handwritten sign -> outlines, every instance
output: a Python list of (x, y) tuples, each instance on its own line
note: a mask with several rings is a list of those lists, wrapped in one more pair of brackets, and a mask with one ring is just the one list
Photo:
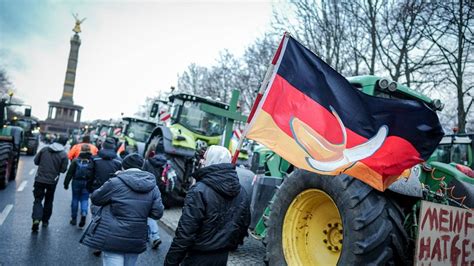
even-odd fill
[(415, 255), (416, 265), (474, 265), (474, 211), (425, 201), (422, 201), (419, 217), (419, 230), (418, 237), (416, 241), (416, 251)]

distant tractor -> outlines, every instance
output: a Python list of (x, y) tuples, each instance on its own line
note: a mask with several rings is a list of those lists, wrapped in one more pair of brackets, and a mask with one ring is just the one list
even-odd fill
[[(21, 147), (24, 137), (24, 131), (21, 127), (17, 126), (6, 125), (7, 117), (7, 107), (12, 106), (24, 106), (21, 104), (12, 103), (11, 98), (12, 94), (10, 94), (10, 100), (4, 99), (0, 99), (0, 189), (3, 189), (7, 186), (8, 182), (14, 180), (16, 176), (20, 155)], [(28, 107), (25, 111), (25, 117), (31, 117), (31, 109)]]
[(24, 137), (21, 146), (21, 151), (26, 153), (26, 154), (31, 156), (36, 154), (39, 146), (40, 135), (38, 129), (38, 122), (34, 119), (30, 117), (18, 118), (14, 117), (12, 121), (10, 122), (12, 126), (17, 126), (22, 128), (24, 132)]
[(120, 155), (123, 156), (127, 154), (134, 153), (144, 154), (145, 150), (145, 146), (148, 139), (157, 125), (155, 122), (143, 119), (131, 117), (122, 118), (123, 122), (123, 126), (121, 134), (121, 140)]

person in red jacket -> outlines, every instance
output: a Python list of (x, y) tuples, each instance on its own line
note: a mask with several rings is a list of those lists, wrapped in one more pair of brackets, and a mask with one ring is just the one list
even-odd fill
[(80, 153), (82, 145), (84, 144), (88, 144), (90, 148), (90, 151), (92, 155), (97, 155), (98, 151), (98, 148), (94, 145), (90, 143), (90, 136), (88, 135), (84, 135), (82, 138), (82, 142), (77, 144), (72, 147), (68, 153), (68, 159), (72, 161), (74, 159), (78, 157)]

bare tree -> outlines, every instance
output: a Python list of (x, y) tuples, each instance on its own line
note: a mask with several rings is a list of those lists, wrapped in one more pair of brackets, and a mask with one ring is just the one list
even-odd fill
[(457, 1), (449, 2), (442, 1), (432, 2), (433, 8), (435, 11), (434, 16), (426, 24), (425, 36), (431, 40), (438, 49), (437, 54), (442, 61), (444, 67), (439, 73), (443, 75), (442, 78), (446, 81), (446, 85), (455, 89), (457, 101), (457, 124), (460, 132), (465, 132), (467, 120), (470, 111), (474, 101), (472, 89), (474, 86), (473, 70), (474, 66), (474, 57), (473, 59), (474, 47), (473, 24), (474, 12), (470, 1), (458, 0)]
[(201, 94), (204, 84), (207, 79), (209, 75), (208, 70), (206, 67), (199, 66), (192, 62), (188, 67), (181, 75), (178, 75), (178, 91), (197, 95)]
[(344, 1), (344, 9), (350, 13), (358, 28), (352, 28), (352, 30), (356, 30), (355, 34), (360, 34), (361, 37), (357, 39), (367, 44), (367, 48), (363, 47), (363, 49), (359, 51), (355, 50), (357, 53), (357, 58), (360, 58), (365, 64), (370, 75), (374, 75), (376, 72), (377, 49), (379, 44), (377, 35), (380, 25), (380, 12), (384, 2), (380, 0), (360, 0), (356, 1)]
[(0, 67), (0, 94), (4, 94), (11, 90), (12, 84), (8, 76), (7, 72), (4, 68)]
[(424, 76), (417, 75), (421, 69), (439, 64), (439, 61), (433, 55), (433, 50), (434, 44), (425, 38), (423, 32), (425, 28), (425, 23), (430, 20), (433, 14), (433, 10), (427, 2), (414, 0), (394, 1), (385, 2), (382, 9), (381, 16), (381, 26), (377, 33), (379, 45), (377, 47), (379, 59), (380, 63), (394, 81), (404, 82), (409, 87), (416, 84), (412, 84), (413, 76), (418, 76), (414, 83), (425, 83)]
[(241, 94), (240, 103), (241, 101), (241, 107), (244, 112), (249, 111), (254, 103), (255, 97), (269, 65), (268, 65), (273, 55), (277, 48), (278, 40), (282, 36), (271, 34), (266, 34), (261, 37), (257, 38), (252, 44), (247, 47), (240, 61), (242, 61), (240, 70), (235, 75), (235, 88), (239, 90)]
[(346, 12), (340, 1), (330, 0), (323, 0), (319, 1), (313, 0), (302, 0), (298, 1), (290, 1), (288, 8), (284, 6), (274, 11), (273, 22), (273, 27), (282, 34), (284, 31), (288, 31), (306, 46), (329, 64), (337, 71), (342, 72), (348, 67), (347, 60), (348, 55), (347, 51), (348, 47), (346, 37), (347, 27), (350, 22)]

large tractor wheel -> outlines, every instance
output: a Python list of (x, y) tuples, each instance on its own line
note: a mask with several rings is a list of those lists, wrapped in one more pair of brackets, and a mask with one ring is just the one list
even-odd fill
[(38, 145), (33, 145), (35, 146), (28, 147), (26, 154), (29, 156), (32, 156), (36, 154), (37, 152)]
[(285, 180), (276, 193), (275, 198), (271, 206), (271, 213), (266, 222), (268, 230), (264, 241), (267, 250), (266, 259), (269, 265), (366, 265), (405, 264), (407, 257), (406, 251), (408, 238), (403, 228), (404, 213), (385, 194), (375, 190), (362, 182), (350, 176), (344, 174), (337, 176), (325, 176), (302, 170), (296, 170)]
[(12, 151), (13, 147), (12, 143), (6, 142), (0, 142), (0, 189), (4, 189), (10, 179), (11, 174), (11, 170), (13, 162), (12, 157)]
[(15, 180), (17, 172), (20, 159), (20, 152), (19, 150), (15, 152), (12, 152), (12, 162), (10, 170), (9, 179), (9, 181)]

